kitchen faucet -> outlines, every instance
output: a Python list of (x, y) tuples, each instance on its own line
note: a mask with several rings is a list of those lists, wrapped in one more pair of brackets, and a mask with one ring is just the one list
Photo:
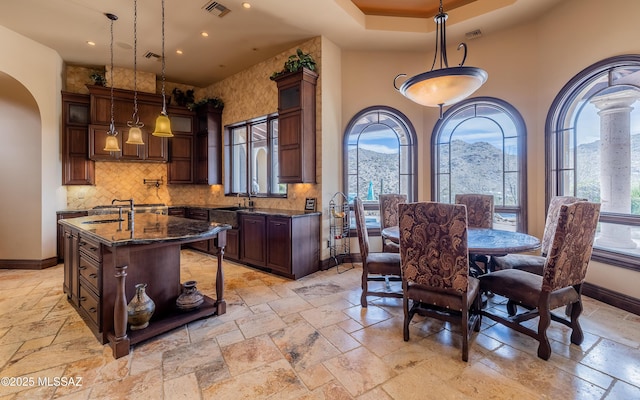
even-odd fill
[[(113, 199), (112, 201), (112, 205), (116, 203), (117, 202), (128, 202), (130, 205), (130, 209), (127, 215), (129, 219), (133, 219), (134, 217), (134, 199), (132, 198), (130, 199), (123, 199), (125, 200), (117, 199)], [(123, 220), (122, 219), (122, 208), (120, 205), (119, 210), (119, 219)]]

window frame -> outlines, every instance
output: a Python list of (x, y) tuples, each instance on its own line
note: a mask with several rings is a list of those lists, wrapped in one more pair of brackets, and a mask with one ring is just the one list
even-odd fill
[[(225, 196), (255, 197), (266, 198), (287, 198), (287, 192), (283, 193), (274, 192), (274, 184), (277, 180), (277, 176), (274, 177), (274, 165), (278, 164), (277, 156), (278, 134), (273, 130), (277, 125), (278, 113), (274, 113), (227, 125), (224, 129), (225, 135), (224, 153), (225, 155)], [(252, 180), (251, 179), (255, 166), (251, 155), (253, 148), (253, 127), (264, 123), (267, 130), (266, 144), (267, 150), (267, 163), (266, 161), (267, 174), (266, 178), (267, 184), (267, 192), (254, 193), (250, 193)], [(246, 147), (245, 151), (246, 159), (246, 164), (245, 177), (247, 192), (239, 192), (234, 190), (233, 185), (233, 179), (235, 175), (234, 167), (234, 146), (233, 131), (239, 128), (243, 128), (246, 133)]]
[[(408, 163), (409, 173), (404, 174), (400, 173), (399, 178), (403, 175), (408, 176), (408, 186), (407, 195), (408, 201), (417, 201), (417, 189), (418, 181), (417, 174), (418, 170), (417, 165), (417, 135), (414, 127), (409, 118), (397, 109), (388, 106), (380, 105), (375, 105), (364, 108), (355, 114), (350, 120), (345, 129), (343, 137), (343, 191), (348, 197), (349, 189), (349, 139), (352, 134), (361, 134), (362, 132), (353, 132), (357, 122), (366, 115), (375, 113), (379, 114), (381, 113), (389, 115), (405, 128), (405, 132), (407, 139), (407, 154), (409, 158)], [(368, 202), (363, 204), (365, 212), (379, 211), (379, 202), (373, 203)], [(380, 226), (375, 227), (366, 227), (370, 236), (380, 236)], [(356, 229), (354, 223), (351, 223), (350, 235), (356, 234)], [(349, 206), (352, 212), (353, 203), (349, 201)]]
[[(527, 130), (525, 122), (521, 114), (514, 106), (502, 99), (491, 97), (474, 97), (462, 101), (451, 106), (444, 114), (434, 127), (431, 138), (431, 147), (432, 163), (431, 174), (432, 178), (431, 185), (431, 193), (433, 201), (445, 201), (440, 199), (439, 183), (441, 179), (438, 149), (440, 135), (447, 123), (459, 114), (464, 112), (471, 108), (477, 110), (478, 106), (489, 106), (501, 111), (511, 119), (517, 132), (518, 162), (518, 206), (494, 205), (495, 212), (514, 213), (518, 215), (516, 227), (516, 231), (526, 233), (528, 232), (527, 170), (527, 150), (526, 146)], [(473, 116), (464, 121), (473, 118), (486, 118), (486, 116), (479, 116), (475, 110)], [(446, 202), (455, 202), (452, 192)], [(503, 169), (503, 183), (505, 174), (510, 172)], [(503, 156), (503, 165), (506, 163)]]
[[(564, 181), (559, 174), (567, 168), (553, 168), (564, 164), (561, 152), (557, 151), (560, 140), (558, 132), (569, 130), (574, 131), (573, 135), (577, 138), (575, 124), (567, 128), (565, 123), (576, 102), (586, 86), (599, 79), (610, 70), (627, 66), (632, 66), (640, 69), (640, 55), (634, 54), (629, 54), (606, 58), (590, 65), (579, 72), (565, 84), (555, 97), (549, 109), (545, 124), (545, 174), (547, 182), (546, 189), (546, 209), (553, 196), (560, 194), (570, 195), (561, 189)], [(597, 261), (640, 272), (640, 257), (628, 254), (624, 254), (594, 247), (591, 259)], [(612, 213), (601, 213), (599, 222), (617, 224), (628, 226), (640, 226), (640, 217), (631, 214)], [(575, 194), (577, 187), (577, 174), (573, 173), (573, 193)], [(574, 155), (572, 169), (576, 171), (576, 159)]]

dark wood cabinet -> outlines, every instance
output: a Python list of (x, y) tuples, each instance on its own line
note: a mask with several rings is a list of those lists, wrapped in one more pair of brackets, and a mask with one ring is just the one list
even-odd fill
[(290, 217), (275, 215), (263, 215), (242, 213), (240, 217), (240, 244), (241, 252), (240, 261), (254, 266), (266, 268), (277, 274), (296, 279), (318, 271), (319, 267), (320, 214), (314, 214), (298, 215)]
[(278, 89), (278, 139), (279, 183), (316, 183), (316, 86), (318, 75), (314, 72), (303, 68), (301, 71), (285, 74), (275, 79)]
[(127, 161), (168, 162), (169, 157), (168, 148), (168, 139), (151, 135), (155, 125), (155, 120), (162, 108), (162, 95), (141, 92), (137, 92), (138, 115), (140, 122), (144, 124), (142, 131), (144, 145), (138, 145), (126, 144), (129, 128), (126, 123), (132, 120), (134, 104), (134, 91), (119, 89), (113, 89), (114, 98), (113, 103), (113, 114), (115, 128), (118, 133), (117, 138), (121, 151), (116, 154), (112, 154), (103, 150), (111, 119), (111, 88), (96, 86), (89, 86), (90, 96), (90, 110), (89, 143), (88, 150), (90, 159), (108, 161), (120, 160)]
[[(64, 228), (61, 224), (57, 224), (57, 257), (59, 263), (65, 259), (66, 248)], [(69, 212), (61, 212), (57, 213), (57, 221), (61, 219), (73, 218), (85, 216), (88, 214), (86, 211), (71, 211)]]
[[(209, 221), (209, 213), (207, 209), (197, 208), (186, 208), (186, 218), (205, 221)], [(193, 249), (209, 253), (210, 248), (209, 244), (210, 240), (204, 240), (188, 243), (187, 246)]]
[(227, 243), (224, 255), (225, 259), (231, 259), (229, 260), (239, 261), (240, 255), (239, 248), (240, 250), (239, 241), (239, 229), (231, 229), (227, 231)]
[(173, 184), (194, 184), (194, 121), (193, 112), (179, 113), (175, 108), (170, 116), (172, 130), (174, 137), (170, 138), (169, 147), (169, 161), (167, 175), (168, 183)]
[(90, 120), (89, 106), (90, 104), (90, 97), (86, 95), (62, 92), (63, 123), (62, 130), (62, 157), (63, 171), (62, 178), (63, 180), (62, 185), (95, 185), (95, 166), (93, 161), (89, 159), (87, 152), (88, 146), (88, 128)]
[(79, 234), (74, 230), (63, 228), (63, 234), (64, 252), (66, 256), (64, 258), (64, 268), (63, 289), (71, 303), (77, 306), (78, 304), (79, 293), (78, 278), (79, 256), (78, 246), (79, 240)]
[(241, 249), (241, 261), (254, 265), (262, 267), (266, 266), (267, 247), (266, 238), (266, 216), (254, 214), (241, 214), (240, 219)]
[(222, 109), (214, 107), (212, 104), (206, 104), (199, 107), (196, 112), (197, 129), (195, 137), (194, 175), (194, 183), (213, 185), (222, 183)]

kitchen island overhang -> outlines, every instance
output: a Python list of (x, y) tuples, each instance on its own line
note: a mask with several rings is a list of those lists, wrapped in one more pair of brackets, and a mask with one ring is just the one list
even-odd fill
[[(110, 342), (115, 359), (129, 354), (130, 346), (198, 319), (226, 313), (226, 305), (223, 291), (224, 279), (222, 264), (227, 230), (232, 229), (230, 225), (156, 214), (134, 214), (133, 218), (118, 219), (117, 213), (60, 220), (65, 230), (65, 247), (76, 256), (65, 257), (65, 291), (70, 301), (101, 343)], [(217, 249), (217, 266), (215, 286), (215, 299), (205, 296), (205, 301), (198, 309), (185, 312), (176, 308), (175, 301), (181, 292), (180, 273), (180, 250), (183, 243), (211, 239)], [(127, 304), (135, 294), (135, 286), (139, 283), (146, 283), (148, 294), (156, 304), (156, 310), (148, 328), (127, 332)]]

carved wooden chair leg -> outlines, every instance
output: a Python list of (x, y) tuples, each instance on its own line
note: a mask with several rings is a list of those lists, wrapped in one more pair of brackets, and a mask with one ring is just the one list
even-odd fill
[(368, 287), (367, 274), (363, 272), (362, 279), (362, 287), (361, 302), (361, 306), (364, 308), (368, 307), (367, 306), (367, 297)]
[(548, 360), (551, 354), (551, 348), (549, 340), (547, 336), (546, 329), (550, 326), (551, 318), (549, 306), (549, 297), (547, 292), (546, 296), (542, 295), (538, 305), (539, 317), (538, 332), (537, 337), (539, 344), (537, 354), (541, 359)]
[(510, 300), (509, 299), (506, 306), (508, 314), (508, 315), (512, 317), (516, 315), (517, 311), (517, 305), (514, 301)]
[(571, 304), (571, 329), (572, 327), (571, 342), (574, 344), (579, 345), (583, 342), (584, 338), (583, 332), (580, 325), (578, 320), (583, 308), (580, 299), (576, 302)]
[(409, 324), (411, 319), (411, 315), (409, 311), (409, 300), (406, 296), (403, 299), (404, 318), (403, 335), (404, 341), (408, 341), (409, 339)]
[(466, 362), (468, 359), (468, 353), (469, 329), (468, 308), (463, 301), (461, 325), (462, 329), (462, 360)]

